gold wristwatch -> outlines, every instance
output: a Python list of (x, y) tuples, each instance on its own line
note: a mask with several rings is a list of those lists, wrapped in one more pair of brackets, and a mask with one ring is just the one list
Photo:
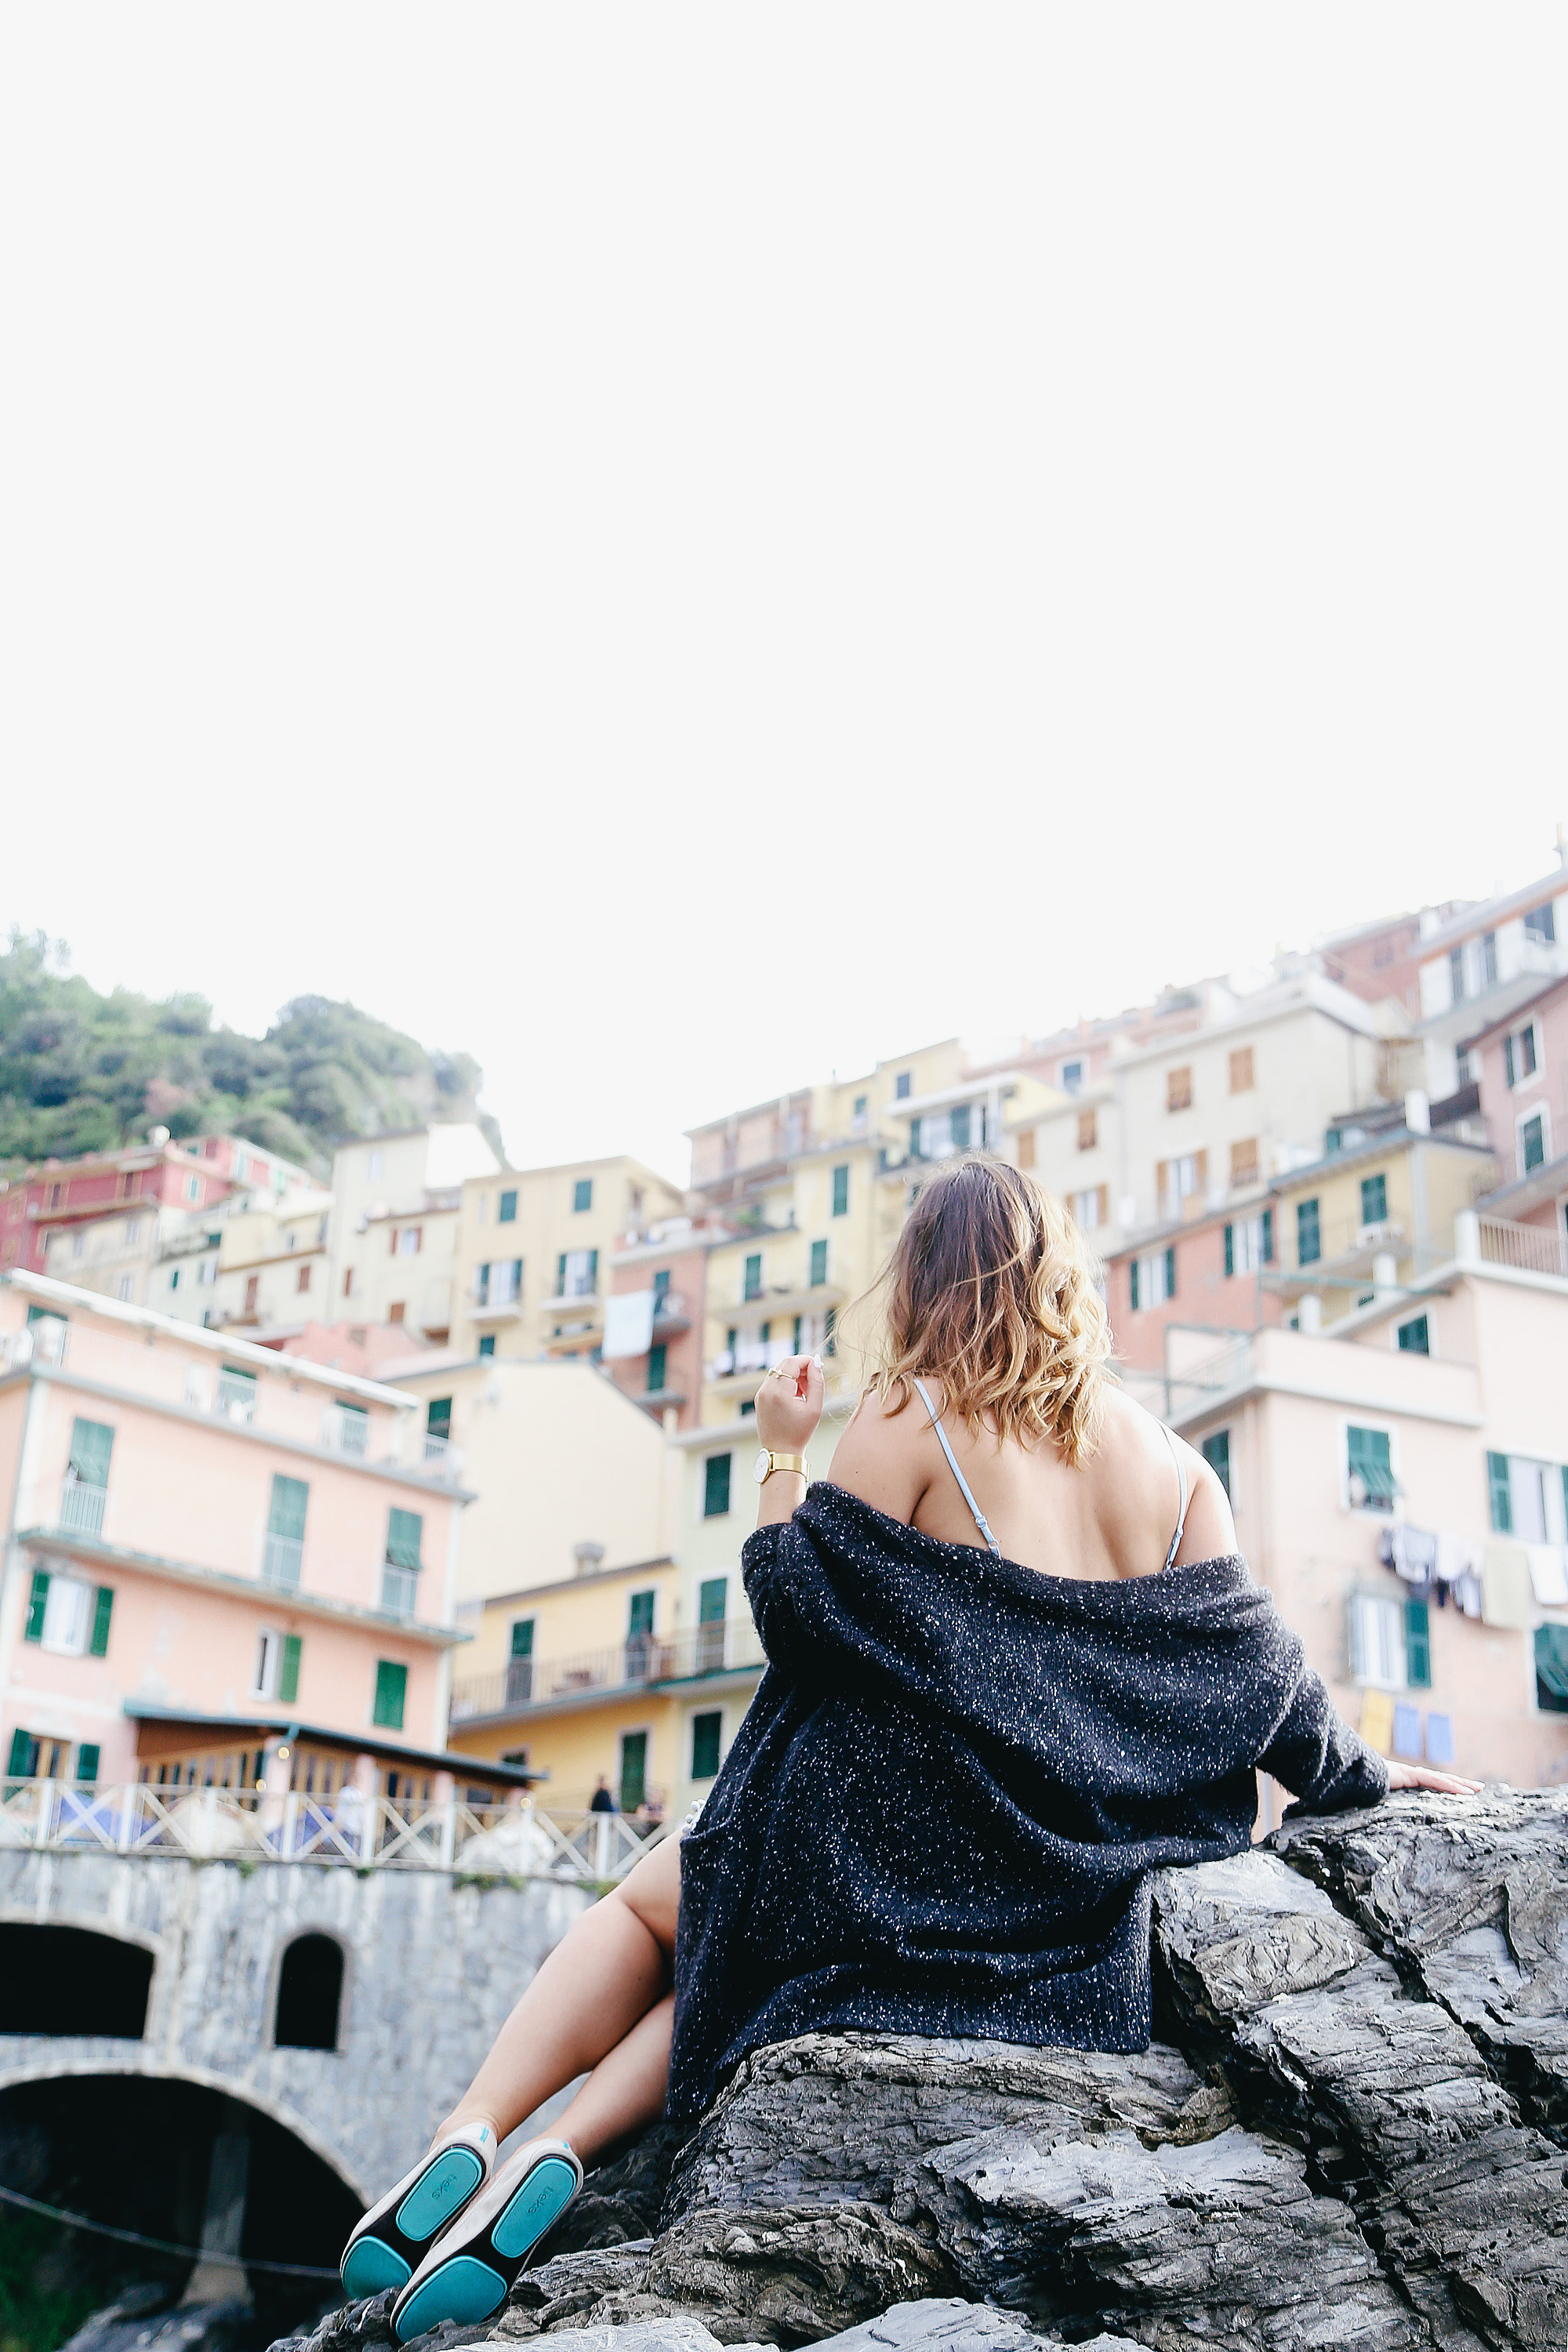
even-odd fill
[(763, 1447), (756, 1454), (753, 1474), (755, 1481), (760, 1486), (775, 1471), (784, 1470), (806, 1475), (806, 1458), (803, 1453), (773, 1452)]

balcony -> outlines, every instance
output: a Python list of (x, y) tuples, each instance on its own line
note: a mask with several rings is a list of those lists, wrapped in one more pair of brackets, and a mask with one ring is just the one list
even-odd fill
[(667, 1637), (632, 1637), (610, 1647), (558, 1656), (515, 1661), (499, 1672), (455, 1683), (450, 1715), (451, 1724), (512, 1716), (543, 1708), (563, 1712), (574, 1705), (597, 1705), (636, 1690), (661, 1690), (717, 1675), (757, 1672), (766, 1662), (752, 1621), (749, 1615), (689, 1628)]
[(247, 1427), (254, 1420), (257, 1407), (258, 1382), (255, 1378), (224, 1370), (218, 1376), (216, 1387), (214, 1411), (217, 1416)]
[(491, 1328), (518, 1321), (522, 1314), (521, 1293), (514, 1293), (474, 1299), (468, 1308), (468, 1318), (473, 1323)]
[(297, 1590), (300, 1581), (302, 1560), (302, 1539), (276, 1534), (269, 1531), (265, 1539), (262, 1571), (264, 1580), (284, 1590)]
[(108, 1488), (68, 1477), (62, 1491), (58, 1524), (61, 1531), (95, 1537), (101, 1535)]
[(384, 1563), (382, 1576), (381, 1612), (404, 1622), (411, 1621), (415, 1616), (417, 1592), (418, 1570), (388, 1562)]
[(1481, 1262), (1518, 1271), (1568, 1279), (1568, 1234), (1562, 1229), (1520, 1223), (1482, 1213), (1478, 1217)]
[(355, 1459), (366, 1458), (368, 1448), (369, 1419), (365, 1412), (331, 1404), (323, 1410), (321, 1440), (323, 1446)]
[(689, 1305), (683, 1295), (673, 1291), (655, 1294), (652, 1324), (652, 1336), (656, 1341), (683, 1333), (690, 1328), (690, 1312)]

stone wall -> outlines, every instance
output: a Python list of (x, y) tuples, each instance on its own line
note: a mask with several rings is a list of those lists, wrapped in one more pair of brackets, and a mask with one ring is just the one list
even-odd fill
[[(545, 1955), (593, 1897), (581, 1889), (543, 1880), (483, 1885), (433, 1872), (264, 1865), (0, 1848), (0, 1919), (88, 1927), (153, 1948), (155, 1958), (145, 2036), (142, 2042), (0, 2034), (0, 2084), (66, 2073), (134, 2072), (179, 2075), (233, 2091), (291, 2128), (366, 2200), (404, 2169), (467, 2084), (515, 2000)], [(333, 1936), (346, 1953), (339, 2050), (278, 2049), (270, 2045), (277, 1972), (284, 1947), (307, 1930)]]

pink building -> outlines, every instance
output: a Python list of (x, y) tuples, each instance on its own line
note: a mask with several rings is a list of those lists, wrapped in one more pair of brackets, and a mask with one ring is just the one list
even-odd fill
[(1568, 1270), (1568, 978), (1548, 981), (1465, 1040), (1465, 1049), (1502, 1177), (1501, 1184), (1483, 1203), (1483, 1247), (1489, 1247), (1488, 1219), (1500, 1217), (1550, 1236), (1564, 1270)]
[(683, 1217), (662, 1220), (614, 1253), (602, 1360), (619, 1388), (655, 1417), (681, 1432), (697, 1424), (701, 1404), (708, 1255), (712, 1248), (732, 1237), (732, 1229), (717, 1219)]
[(157, 1141), (67, 1161), (46, 1161), (0, 1189), (0, 1269), (44, 1272), (49, 1239), (58, 1233), (125, 1210), (132, 1203), (187, 1210), (197, 1214), (241, 1189), (281, 1192), (287, 1185), (310, 1183), (306, 1172), (238, 1137), (207, 1136), (175, 1144), (162, 1129), (153, 1130)]
[(427, 1434), (415, 1399), (331, 1367), (290, 1358), (31, 1275), (0, 1274), (0, 1487), (8, 1502), (0, 1615), (0, 1748), (9, 1778), (291, 1789), (329, 1798), (353, 1780), (363, 1797), (429, 1795), (444, 1769), (460, 1516), (466, 1501), (452, 1449)]

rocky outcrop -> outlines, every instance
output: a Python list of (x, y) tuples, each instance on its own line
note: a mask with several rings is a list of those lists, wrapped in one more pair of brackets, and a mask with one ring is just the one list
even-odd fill
[[(1299, 1822), (1238, 1860), (1162, 1877), (1153, 1900), (1159, 2042), (1141, 2056), (817, 2034), (754, 2053), (682, 2147), (664, 2129), (592, 2179), (544, 2263), (524, 2277), (486, 2339), (550, 2336), (552, 2350), (763, 2344), (871, 2347), (1138, 2346), (1149, 2352), (1373, 2352), (1568, 2346), (1568, 1797), (1494, 1794), (1464, 1802), (1395, 1797), (1375, 1811)], [(389, 2340), (384, 2299), (338, 2314), (295, 2352), (352, 2352)]]

